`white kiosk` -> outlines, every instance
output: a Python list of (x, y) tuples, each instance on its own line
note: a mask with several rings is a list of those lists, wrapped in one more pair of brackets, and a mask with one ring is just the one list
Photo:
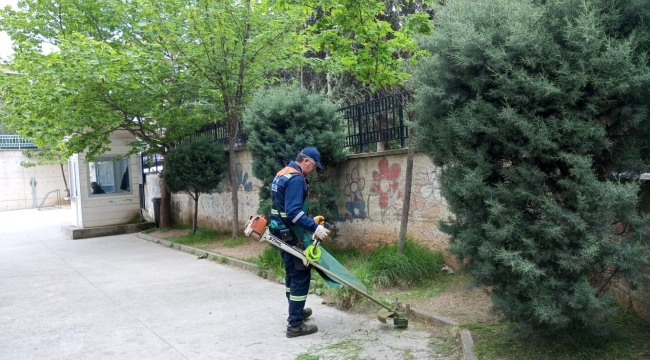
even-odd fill
[(140, 197), (139, 190), (140, 166), (137, 155), (125, 156), (131, 150), (129, 143), (135, 140), (134, 136), (126, 131), (120, 130), (112, 133), (109, 137), (111, 141), (110, 150), (93, 161), (86, 161), (85, 153), (73, 155), (69, 160), (70, 188), (70, 200), (74, 226), (81, 229), (103, 227), (113, 225), (126, 224), (140, 215)]

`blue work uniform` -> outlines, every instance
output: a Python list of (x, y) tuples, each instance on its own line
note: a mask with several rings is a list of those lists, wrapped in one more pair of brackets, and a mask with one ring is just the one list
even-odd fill
[[(308, 216), (307, 200), (308, 196), (308, 188), (301, 167), (292, 160), (289, 165), (276, 174), (271, 187), (271, 198), (273, 202), (271, 218), (272, 222), (271, 231), (274, 236), (282, 238), (280, 231), (290, 229), (291, 238), (286, 240), (289, 245), (303, 247), (308, 245), (303, 242), (305, 231), (313, 233), (318, 226), (313, 219)], [(292, 255), (281, 250), (286, 272), (285, 283), (286, 296), (289, 303), (289, 315), (287, 320), (290, 327), (299, 326), (303, 320), (302, 312), (304, 308), (309, 288), (311, 271), (309, 267), (305, 267), (303, 263)]]

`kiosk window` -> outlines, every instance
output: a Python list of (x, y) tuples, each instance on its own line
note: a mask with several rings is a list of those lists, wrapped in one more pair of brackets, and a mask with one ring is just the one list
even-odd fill
[(122, 158), (102, 158), (88, 163), (89, 181), (89, 190), (91, 195), (123, 193), (131, 193), (130, 185), (128, 157)]

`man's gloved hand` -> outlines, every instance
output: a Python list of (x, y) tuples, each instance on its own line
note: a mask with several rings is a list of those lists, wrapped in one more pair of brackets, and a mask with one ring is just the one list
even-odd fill
[(325, 217), (323, 216), (319, 215), (314, 217), (314, 221), (319, 225), (325, 225)]
[(330, 230), (328, 230), (322, 225), (318, 225), (317, 229), (314, 232), (314, 236), (318, 239), (322, 240), (326, 237), (330, 235)]

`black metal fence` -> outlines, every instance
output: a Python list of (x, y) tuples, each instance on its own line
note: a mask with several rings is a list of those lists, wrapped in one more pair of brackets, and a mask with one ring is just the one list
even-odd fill
[[(174, 146), (177, 146), (186, 141), (190, 141), (202, 137), (207, 137), (212, 140), (227, 145), (229, 144), (229, 138), (227, 128), (225, 123), (210, 123), (202, 126), (200, 129), (189, 135), (184, 137), (180, 141), (175, 143)], [(235, 148), (245, 145), (248, 138), (247, 136), (240, 126), (235, 139)]]
[[(369, 145), (376, 144), (383, 144), (384, 150), (388, 150), (387, 145), (392, 143), (394, 147), (405, 148), (405, 141), (408, 137), (408, 127), (404, 122), (404, 115), (403, 104), (406, 96), (398, 93), (344, 107), (337, 110), (342, 113), (347, 125), (347, 135), (344, 139), (343, 146), (351, 148), (350, 150), (355, 153), (361, 153), (375, 150)], [(203, 126), (193, 133), (174, 143), (174, 147), (191, 140), (206, 136), (214, 141), (219, 142), (225, 145), (229, 144), (229, 137), (225, 123), (211, 123)], [(159, 172), (163, 170), (164, 160), (161, 155), (142, 153), (141, 158), (143, 178), (146, 174)], [(245, 145), (248, 139), (247, 135), (240, 127), (235, 140), (235, 148)]]
[(343, 145), (346, 147), (351, 147), (353, 151), (360, 153), (366, 152), (368, 150), (366, 145), (378, 143), (399, 142), (400, 149), (406, 147), (405, 140), (408, 136), (408, 128), (404, 123), (404, 112), (403, 107), (404, 95), (399, 94), (395, 94), (364, 102), (345, 107), (337, 110), (343, 114), (347, 124), (347, 134)]

